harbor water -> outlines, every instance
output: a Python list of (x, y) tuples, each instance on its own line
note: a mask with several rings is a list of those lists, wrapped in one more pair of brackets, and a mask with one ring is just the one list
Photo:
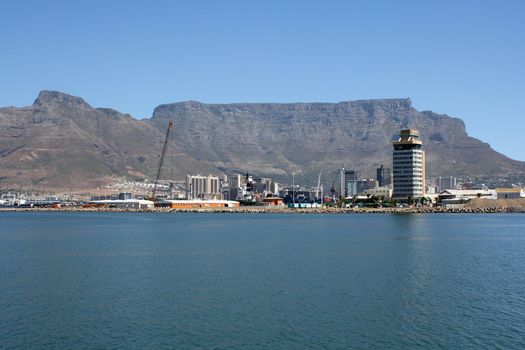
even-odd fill
[(257, 214), (90, 213), (5, 213), (0, 214), (0, 349), (398, 349), (525, 349), (525, 214), (415, 214), (411, 215), (377, 214), (329, 215)]

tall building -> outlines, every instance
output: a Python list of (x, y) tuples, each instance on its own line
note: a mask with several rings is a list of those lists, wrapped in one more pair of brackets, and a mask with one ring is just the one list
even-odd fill
[(412, 129), (401, 130), (399, 140), (393, 142), (394, 151), (393, 152), (393, 198), (419, 198), (424, 196), (425, 192), (425, 155), (422, 149), (422, 142), (419, 138), (419, 131)]
[(246, 184), (243, 184), (243, 175), (237, 174), (235, 174), (230, 176), (230, 180), (229, 183), (231, 188), (233, 188), (244, 187), (242, 186)]
[(392, 182), (392, 173), (390, 168), (385, 168), (382, 164), (380, 167), (376, 169), (376, 179), (378, 182), (378, 186), (381, 187), (387, 187), (391, 186)]
[(358, 180), (359, 175), (357, 171), (353, 170), (346, 170), (343, 168), (341, 169), (342, 185), (344, 189), (345, 187), (345, 192), (341, 191), (341, 196), (352, 196), (356, 194), (357, 194), (356, 189), (356, 184)]
[(457, 180), (455, 177), (449, 176), (447, 177), (438, 177), (436, 180), (436, 185), (438, 192), (440, 192), (449, 189), (457, 189)]
[(190, 198), (215, 199), (220, 199), (221, 193), (219, 177), (210, 175), (206, 176), (198, 175), (187, 175), (186, 180), (186, 188), (188, 189)]

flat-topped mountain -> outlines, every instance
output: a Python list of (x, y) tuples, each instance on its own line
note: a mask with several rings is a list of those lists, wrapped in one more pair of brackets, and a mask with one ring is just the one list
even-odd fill
[(152, 118), (140, 120), (112, 109), (92, 107), (81, 98), (58, 92), (42, 91), (31, 106), (20, 108), (10, 107), (0, 108), (0, 187), (22, 186), (26, 188), (50, 189), (89, 188), (106, 184), (118, 178), (152, 178), (158, 163), (163, 136), (169, 120), (174, 122), (172, 147), (168, 155), (176, 177), (180, 178), (187, 173), (213, 173), (248, 172), (263, 176), (272, 176), (288, 182), (291, 171), (301, 170), (302, 182), (311, 181), (322, 171), (325, 183), (332, 182), (335, 171), (343, 164), (347, 168), (359, 170), (363, 175), (372, 176), (375, 168), (380, 164), (391, 165), (392, 143), (401, 128), (419, 128), (427, 155), (427, 175), (477, 175), (502, 176), (525, 173), (525, 163), (513, 160), (493, 150), (489, 145), (467, 135), (462, 120), (428, 111), (420, 112), (413, 108), (410, 99), (365, 100), (335, 103), (310, 103), (204, 104), (192, 101), (161, 105), (155, 108)]
[(321, 171), (328, 176), (343, 164), (346, 168), (358, 170), (364, 175), (373, 176), (375, 168), (381, 164), (391, 165), (392, 149), (391, 141), (398, 138), (399, 130), (405, 128), (419, 129), (427, 152), (427, 175), (506, 175), (525, 171), (525, 163), (512, 160), (492, 149), (489, 145), (467, 135), (463, 120), (427, 111), (419, 112), (412, 107), (411, 100), (402, 99), (363, 100), (337, 103), (243, 104), (204, 104), (196, 102), (185, 102), (162, 105), (156, 108), (152, 117), (148, 122), (160, 129), (171, 119), (176, 126), (174, 133), (178, 147), (187, 154), (201, 161), (209, 162), (221, 169), (247, 170), (253, 173), (284, 176), (294, 168), (302, 170), (308, 178)]

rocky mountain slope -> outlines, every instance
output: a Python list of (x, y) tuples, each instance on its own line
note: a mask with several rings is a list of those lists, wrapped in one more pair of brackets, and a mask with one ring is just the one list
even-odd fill
[(93, 108), (82, 99), (57, 92), (42, 91), (32, 106), (21, 108), (0, 108), (0, 187), (21, 186), (25, 188), (46, 189), (60, 189), (91, 188), (103, 185), (121, 177), (136, 178), (143, 178), (153, 173), (153, 169), (157, 166), (163, 134), (148, 123), (111, 109)]
[(93, 108), (82, 99), (58, 92), (42, 91), (31, 106), (20, 108), (10, 107), (0, 108), (0, 187), (19, 187), (43, 189), (72, 189), (96, 187), (118, 179), (152, 177), (158, 162), (163, 135), (169, 120), (174, 121), (173, 140), (167, 165), (173, 164), (174, 176), (181, 178), (186, 173), (212, 173), (249, 172), (259, 175), (273, 176), (282, 181), (289, 181), (289, 174), (294, 170), (301, 170), (302, 181), (312, 181), (321, 170), (327, 183), (341, 164), (370, 176), (379, 164), (391, 165), (391, 142), (402, 128), (416, 128), (420, 130), (427, 154), (427, 171), (429, 175), (507, 175), (525, 172), (525, 163), (512, 160), (495, 151), (487, 144), (468, 136), (462, 120), (429, 112), (419, 112), (413, 108), (409, 99), (370, 100), (334, 103), (248, 104), (204, 104), (196, 102), (185, 102), (162, 105), (156, 108), (151, 119), (139, 120), (111, 109)]
[(358, 170), (364, 176), (374, 176), (374, 169), (381, 164), (390, 165), (392, 154), (392, 140), (397, 139), (401, 128), (415, 128), (419, 130), (427, 153), (427, 175), (507, 175), (525, 171), (525, 163), (512, 160), (491, 149), (489, 145), (467, 135), (463, 120), (433, 113), (429, 111), (419, 112), (412, 107), (410, 99), (385, 99), (330, 103), (254, 104), (225, 104), (209, 105), (196, 102), (186, 102), (163, 105), (156, 108), (152, 118), (148, 122), (160, 129), (170, 119), (176, 124), (175, 139), (180, 149), (198, 160), (208, 162), (220, 169), (232, 169), (276, 176), (287, 176), (294, 168), (302, 171), (303, 176), (313, 180), (320, 171), (329, 177), (343, 164), (346, 168)]

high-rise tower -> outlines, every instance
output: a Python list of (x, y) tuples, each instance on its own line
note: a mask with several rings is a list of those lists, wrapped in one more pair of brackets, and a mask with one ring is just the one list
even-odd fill
[(393, 196), (396, 198), (419, 198), (424, 196), (425, 192), (425, 155), (422, 149), (422, 142), (419, 138), (419, 131), (412, 129), (400, 131), (400, 139), (393, 142), (394, 151), (393, 152)]
[(376, 169), (376, 179), (378, 182), (379, 187), (390, 187), (392, 182), (392, 176), (391, 169), (389, 168), (385, 168), (382, 164), (380, 167)]

